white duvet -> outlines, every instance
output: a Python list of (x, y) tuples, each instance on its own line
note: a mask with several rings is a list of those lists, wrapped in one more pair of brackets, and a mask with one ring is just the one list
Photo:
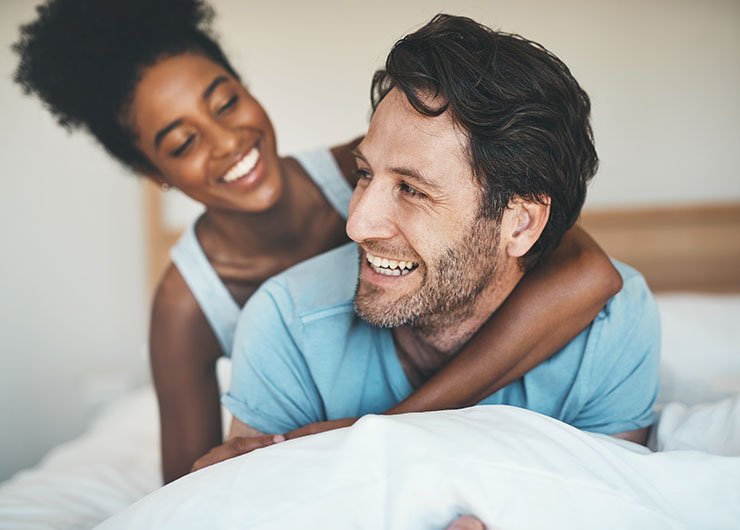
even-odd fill
[[(458, 411), (403, 415), (398, 417), (366, 416), (353, 427), (272, 446), (195, 473), (157, 491), (97, 528), (101, 529), (237, 529), (353, 528), (362, 529), (443, 529), (459, 514), (475, 514), (491, 529), (591, 529), (600, 528), (693, 529), (706, 528), (736, 530), (740, 525), (740, 397), (692, 410), (666, 409), (657, 443), (677, 450), (654, 453), (634, 444), (576, 430), (566, 424), (526, 410), (505, 406), (480, 406)], [(700, 451), (713, 450), (717, 440), (725, 457)], [(711, 439), (696, 434), (711, 433)]]
[(142, 389), (114, 403), (85, 435), (52, 451), (41, 464), (0, 485), (0, 530), (88, 529), (117, 513), (100, 528), (443, 528), (457, 513), (475, 513), (492, 528), (740, 528), (740, 325), (740, 296), (662, 296), (658, 298), (663, 324), (662, 411), (650, 444), (660, 453), (649, 454), (637, 446), (601, 436), (582, 433), (549, 418), (511, 407), (479, 407), (462, 411), (364, 419), (353, 428), (280, 444), (202, 471), (160, 490), (156, 402), (151, 388)]

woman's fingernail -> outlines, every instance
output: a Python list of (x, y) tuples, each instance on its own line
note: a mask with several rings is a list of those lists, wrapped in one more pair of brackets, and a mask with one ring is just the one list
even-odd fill
[(276, 443), (281, 442), (286, 440), (285, 436), (283, 435), (276, 435), (273, 437), (273, 441)]

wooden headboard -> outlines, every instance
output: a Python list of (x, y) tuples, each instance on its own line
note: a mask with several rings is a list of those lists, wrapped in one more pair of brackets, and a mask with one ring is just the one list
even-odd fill
[[(584, 211), (579, 222), (610, 255), (635, 267), (643, 273), (654, 291), (740, 292), (740, 203), (719, 205), (618, 209), (593, 209)], [(156, 186), (145, 183), (145, 197), (149, 231), (149, 270), (150, 286), (152, 293), (168, 262), (168, 250), (176, 241), (182, 228), (169, 229), (163, 221), (162, 194)]]
[(579, 222), (611, 256), (635, 267), (644, 275), (653, 291), (740, 292), (740, 204), (723, 204), (725, 205), (686, 206), (634, 209), (585, 210)]

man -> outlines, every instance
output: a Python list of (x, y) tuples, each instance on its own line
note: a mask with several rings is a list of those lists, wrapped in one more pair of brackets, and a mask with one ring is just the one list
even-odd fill
[[(351, 201), (347, 232), (355, 242), (300, 265), (265, 283), (244, 308), (236, 335), (231, 388), (223, 401), (234, 415), (230, 438), (255, 442), (240, 445), (243, 451), (283, 437), (263, 439), (260, 433), (284, 433), (312, 423), (382, 412), (403, 399), (460, 350), (512, 291), (526, 270), (553, 248), (579, 215), (587, 184), (598, 166), (589, 123), (590, 101), (562, 62), (538, 45), (517, 36), (495, 32), (466, 18), (439, 15), (424, 27), (398, 42), (373, 81), (373, 116), (368, 133), (355, 152), (360, 180)], [(624, 286), (587, 329), (551, 358), (515, 382), (485, 399), (481, 403), (516, 405), (540, 412), (585, 430), (617, 436), (644, 444), (657, 391), (659, 328), (656, 306), (640, 274), (618, 263)]]

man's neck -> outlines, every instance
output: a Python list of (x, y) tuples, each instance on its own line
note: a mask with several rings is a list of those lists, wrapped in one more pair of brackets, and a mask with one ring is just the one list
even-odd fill
[(430, 317), (421, 324), (414, 326), (401, 326), (393, 330), (394, 340), (399, 358), (409, 380), (414, 387), (418, 387), (446, 364), (454, 355), (458, 353), (506, 299), (524, 274), (513, 264), (504, 271), (497, 271), (497, 277), (469, 305), (456, 311)]

